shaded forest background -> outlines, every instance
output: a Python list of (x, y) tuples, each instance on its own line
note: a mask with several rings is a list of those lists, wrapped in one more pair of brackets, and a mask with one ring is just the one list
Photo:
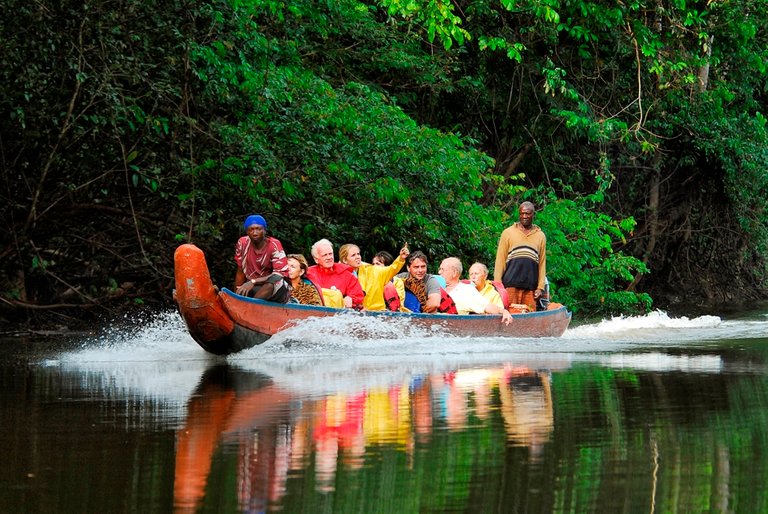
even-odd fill
[(287, 251), (309, 254), (309, 246), (320, 237), (359, 244), (366, 260), (377, 250), (396, 251), (405, 240), (436, 262), (449, 254), (492, 264), (499, 232), (517, 218), (517, 204), (526, 198), (537, 204), (537, 222), (547, 232), (549, 275), (556, 298), (582, 316), (637, 312), (685, 301), (697, 304), (751, 301), (766, 296), (766, 250), (768, 246), (768, 133), (765, 119), (768, 54), (768, 2), (759, 0), (586, 2), (577, 0), (421, 1), (108, 1), (27, 2), (0, 0), (4, 14), (0, 44), (0, 196), (0, 319), (33, 327), (74, 327), (136, 308), (155, 310), (171, 305), (174, 248), (190, 240), (205, 250), (215, 281), (229, 287), (234, 276), (233, 247), (248, 213), (262, 213)]

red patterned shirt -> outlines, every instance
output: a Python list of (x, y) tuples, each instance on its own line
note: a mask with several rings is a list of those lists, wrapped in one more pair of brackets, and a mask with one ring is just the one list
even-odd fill
[(285, 252), (280, 241), (272, 237), (266, 237), (266, 245), (260, 249), (256, 249), (249, 236), (242, 236), (235, 245), (235, 253), (234, 258), (238, 266), (243, 272), (247, 280), (267, 276), (275, 272), (287, 277), (288, 275), (288, 264)]

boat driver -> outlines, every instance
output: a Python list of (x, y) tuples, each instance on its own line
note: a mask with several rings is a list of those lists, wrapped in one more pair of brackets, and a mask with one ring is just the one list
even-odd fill
[(254, 214), (247, 217), (244, 223), (244, 227), (247, 235), (240, 237), (235, 246), (235, 253), (234, 258), (237, 265), (235, 280), (235, 290), (237, 294), (279, 303), (285, 303), (289, 300), (291, 288), (288, 278), (288, 272), (289, 268), (285, 252), (281, 243), (278, 239), (267, 235), (267, 221), (260, 215)]

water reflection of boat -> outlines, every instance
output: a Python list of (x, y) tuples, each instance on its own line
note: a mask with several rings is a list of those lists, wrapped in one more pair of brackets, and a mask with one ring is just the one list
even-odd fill
[[(281, 421), (287, 418), (290, 395), (274, 385), (269, 378), (261, 374), (244, 372), (225, 365), (211, 367), (204, 373), (199, 386), (189, 401), (187, 419), (183, 428), (178, 430), (174, 487), (174, 502), (177, 512), (195, 512), (204, 497), (215, 451), (222, 442), (239, 442), (244, 450), (239, 453), (246, 461), (243, 471), (246, 476), (257, 476), (247, 485), (248, 491), (243, 495), (249, 499), (267, 497), (268, 492), (255, 490), (267, 484), (260, 481), (264, 474), (252, 468), (270, 462), (271, 453), (275, 451), (279, 436), (277, 431)], [(248, 443), (254, 430), (259, 431), (262, 444), (258, 447), (261, 454), (249, 457), (253, 449)]]
[(554, 428), (554, 415), (549, 373), (524, 369), (506, 369), (504, 376), (504, 382), (499, 389), (502, 413), (508, 438), (515, 445), (528, 447), (530, 451), (530, 458), (534, 460), (538, 459)]
[(554, 425), (553, 406), (549, 371), (531, 368), (527, 366), (507, 366), (496, 368), (461, 370), (446, 376), (445, 380), (449, 385), (450, 412), (449, 425), (462, 426), (466, 423), (466, 410), (468, 397), (472, 395), (475, 416), (485, 421), (490, 415), (491, 409), (490, 404), (494, 391), (498, 389), (499, 406), (508, 440), (511, 445), (527, 447), (531, 450), (531, 458), (536, 459), (551, 435)]
[[(236, 453), (237, 502), (240, 511), (265, 512), (286, 494), (288, 478), (303, 476), (306, 486), (321, 492), (333, 491), (339, 470), (362, 474), (367, 456), (377, 448), (405, 454), (409, 462), (417, 458), (416, 447), (429, 448), (436, 431), (455, 433), (478, 429), (478, 421), (488, 427), (504, 427), (506, 435), (496, 432), (498, 439), (510, 445), (530, 448), (531, 459), (535, 459), (554, 427), (548, 373), (521, 367), (504, 366), (485, 369), (458, 369), (449, 372), (413, 375), (409, 379), (375, 385), (363, 380), (356, 391), (335, 392), (313, 397), (295, 395), (266, 375), (225, 365), (218, 365), (206, 370), (196, 391), (191, 395), (187, 408), (187, 420), (177, 433), (174, 503), (177, 512), (199, 511), (209, 491), (232, 487), (231, 472), (221, 472), (217, 459), (227, 463), (235, 460), (222, 457), (227, 453)], [(492, 416), (502, 416), (504, 425), (495, 420)], [(445, 441), (441, 435), (439, 449)]]
[[(206, 351), (216, 354), (230, 354), (262, 343), (278, 332), (309, 318), (335, 316), (348, 311), (333, 308), (291, 304), (278, 304), (240, 296), (225, 288), (218, 290), (212, 283), (203, 252), (192, 244), (185, 244), (176, 249), (175, 256), (175, 286), (174, 299), (193, 339)], [(446, 335), (476, 337), (498, 336), (513, 337), (560, 337), (570, 324), (571, 314), (563, 305), (551, 304), (549, 310), (522, 314), (513, 314), (513, 320), (508, 326), (501, 323), (498, 315), (456, 315), (366, 311), (359, 314), (383, 320), (401, 321), (406, 320), (409, 324), (433, 330), (441, 330)]]

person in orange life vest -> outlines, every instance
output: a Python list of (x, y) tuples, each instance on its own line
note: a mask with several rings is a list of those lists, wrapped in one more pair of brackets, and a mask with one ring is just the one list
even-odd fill
[(535, 311), (537, 301), (542, 295), (545, 289), (546, 271), (546, 237), (542, 230), (533, 223), (535, 215), (535, 209), (533, 203), (525, 201), (519, 205), (519, 221), (504, 230), (500, 237), (497, 250), (494, 272), (494, 280), (502, 282), (508, 293), (510, 304), (526, 304), (531, 311)]
[[(334, 262), (333, 244), (328, 239), (321, 239), (312, 246), (311, 253), (316, 264), (309, 267), (306, 273), (306, 278), (322, 289), (335, 290), (339, 292), (343, 298), (341, 307), (358, 309), (362, 308), (364, 293), (358, 279), (352, 272), (352, 268), (348, 264)], [(326, 297), (325, 305), (332, 305)]]
[(290, 297), (290, 284), (287, 279), (288, 275), (288, 265), (285, 252), (280, 241), (273, 237), (267, 236), (267, 221), (260, 215), (249, 215), (243, 224), (248, 235), (240, 237), (235, 246), (235, 253), (234, 258), (237, 265), (235, 280), (235, 290), (238, 294), (280, 303), (286, 303)]
[(502, 322), (508, 325), (512, 319), (509, 311), (490, 302), (471, 284), (464, 283), (460, 282), (460, 277), (462, 273), (462, 265), (459, 259), (454, 257), (448, 257), (442, 261), (439, 270), (439, 274), (445, 279), (446, 283), (445, 289), (454, 301), (459, 314), (468, 314), (472, 313), (479, 314), (500, 314)]
[(476, 261), (469, 269), (468, 273), (470, 281), (480, 293), (483, 296), (491, 303), (503, 308), (505, 307), (502, 299), (494, 284), (487, 280), (489, 271), (485, 264)]
[(357, 277), (365, 294), (363, 305), (366, 310), (385, 310), (384, 288), (400, 270), (404, 266), (406, 257), (410, 254), (407, 244), (403, 246), (397, 258), (388, 266), (376, 266), (362, 261), (359, 246), (352, 244), (345, 244), (340, 247), (339, 254), (339, 261), (348, 265), (353, 268), (353, 272)]

